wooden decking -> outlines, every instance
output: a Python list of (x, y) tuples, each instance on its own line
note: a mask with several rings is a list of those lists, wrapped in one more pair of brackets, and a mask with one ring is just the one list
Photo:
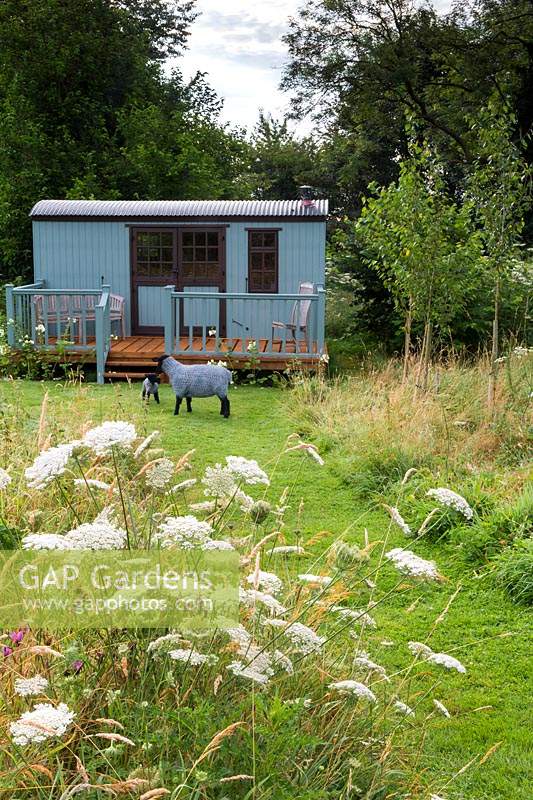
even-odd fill
[[(271, 353), (265, 353), (270, 341), (263, 339), (257, 341), (257, 354), (252, 354), (246, 350), (250, 340), (245, 340), (243, 349), (242, 339), (221, 339), (217, 353), (214, 338), (206, 341), (207, 352), (203, 352), (202, 337), (193, 337), (192, 344), (187, 336), (180, 340), (181, 353), (175, 357), (184, 363), (195, 364), (205, 363), (212, 359), (222, 359), (228, 362), (228, 366), (235, 369), (249, 367), (251, 358), (258, 359), (258, 369), (270, 371), (283, 371), (291, 364), (297, 363), (299, 368), (306, 370), (315, 370), (321, 362), (315, 341), (311, 351), (314, 356), (300, 359), (292, 354), (301, 354), (308, 357), (309, 349), (306, 341), (287, 342), (285, 346), (289, 355), (281, 352), (283, 344), (281, 340), (274, 340)], [(133, 380), (143, 378), (145, 373), (153, 370), (154, 360), (164, 353), (164, 337), (130, 336), (114, 340), (106, 362), (105, 377), (108, 380), (128, 379)], [(82, 360), (88, 365), (93, 360), (89, 354), (72, 352), (67, 355), (68, 360), (75, 362)]]

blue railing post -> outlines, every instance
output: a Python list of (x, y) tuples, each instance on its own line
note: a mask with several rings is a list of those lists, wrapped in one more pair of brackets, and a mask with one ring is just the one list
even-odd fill
[(174, 350), (175, 335), (174, 328), (174, 299), (172, 295), (174, 289), (174, 285), (168, 285), (164, 287), (165, 295), (163, 310), (164, 338), (164, 343), (165, 353), (172, 355)]
[(102, 287), (102, 293), (99, 302), (95, 304), (95, 322), (96, 356), (97, 378), (98, 384), (104, 384), (105, 380), (105, 365), (109, 349), (109, 342), (107, 334), (109, 327), (110, 286), (106, 285)]
[(14, 284), (8, 284), (5, 286), (6, 294), (6, 306), (7, 328), (7, 338), (8, 344), (11, 348), (15, 345), (15, 309), (14, 296), (13, 292), (14, 288)]
[(317, 320), (318, 324), (317, 331), (317, 348), (319, 354), (323, 354), (325, 342), (325, 314), (326, 292), (324, 286), (318, 285), (316, 290), (318, 295), (317, 308)]

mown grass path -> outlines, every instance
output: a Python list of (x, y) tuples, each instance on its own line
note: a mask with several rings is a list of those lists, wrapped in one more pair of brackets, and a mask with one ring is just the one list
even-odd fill
[[(531, 800), (533, 748), (531, 693), (533, 644), (530, 613), (512, 604), (484, 578), (472, 574), (459, 561), (453, 547), (421, 541), (413, 547), (419, 555), (435, 559), (446, 580), (444, 584), (416, 587), (407, 600), (400, 591), (373, 612), (379, 627), (368, 635), (366, 645), (372, 657), (386, 666), (389, 673), (403, 669), (410, 660), (406, 645), (409, 640), (425, 641), (428, 631), (460, 583), (461, 589), (430, 641), (432, 648), (456, 655), (467, 666), (467, 676), (445, 673), (431, 696), (420, 701), (421, 717), (431, 712), (433, 696), (445, 703), (453, 719), (436, 716), (429, 727), (418, 763), (419, 783), (451, 800)], [(168, 386), (161, 389), (161, 405), (142, 406), (138, 386), (79, 387), (21, 382), (0, 384), (0, 416), (6, 404), (18, 409), (21, 429), (36, 431), (44, 392), (49, 391), (48, 425), (57, 441), (76, 433), (85, 422), (123, 418), (135, 423), (139, 431), (161, 430), (158, 444), (174, 457), (196, 448), (194, 463), (198, 470), (231, 454), (254, 458), (273, 475), (274, 494), (291, 487), (289, 529), (304, 541), (324, 530), (323, 547), (348, 528), (345, 539), (362, 545), (366, 526), (370, 540), (386, 541), (391, 547), (407, 545), (400, 531), (390, 530), (388, 517), (382, 508), (363, 504), (327, 464), (323, 468), (298, 454), (285, 454), (274, 469), (289, 434), (298, 432), (298, 423), (291, 414), (291, 392), (245, 385), (231, 391), (232, 415), (228, 421), (221, 418), (217, 399), (195, 400), (193, 413), (173, 417), (173, 397)], [(377, 589), (386, 590), (397, 579), (386, 566)], [(18, 453), (13, 441), (14, 460), (30, 462), (35, 453)], [(446, 785), (462, 767), (477, 756), (477, 764)], [(495, 752), (480, 765), (479, 758), (497, 744)], [(410, 687), (416, 702), (417, 683), (415, 679)]]

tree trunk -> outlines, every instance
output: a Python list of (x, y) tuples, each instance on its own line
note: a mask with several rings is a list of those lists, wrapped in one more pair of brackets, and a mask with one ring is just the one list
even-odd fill
[(429, 367), (431, 355), (432, 341), (432, 322), (428, 321), (426, 324), (425, 339), (425, 347), (423, 351), (422, 358), (422, 391), (427, 392), (428, 387)]
[(489, 416), (494, 417), (495, 409), (495, 403), (496, 387), (498, 375), (499, 341), (499, 315), (500, 293), (500, 278), (498, 277), (496, 281), (495, 289), (494, 312), (492, 338), (491, 360), (489, 376), (487, 401), (488, 405)]
[(411, 349), (411, 340), (412, 318), (412, 298), (409, 298), (409, 307), (406, 315), (405, 326), (404, 349), (403, 372), (402, 383), (405, 383), (408, 374), (410, 353)]

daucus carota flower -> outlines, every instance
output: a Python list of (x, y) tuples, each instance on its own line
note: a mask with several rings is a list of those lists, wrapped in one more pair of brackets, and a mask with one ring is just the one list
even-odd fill
[(246, 678), (261, 685), (265, 685), (268, 683), (270, 676), (251, 667), (240, 661), (234, 661), (225, 667), (236, 676)]
[(170, 633), (157, 638), (150, 642), (147, 647), (147, 652), (153, 654), (155, 657), (161, 653), (165, 653), (172, 649), (180, 649), (175, 647), (183, 642), (183, 636), (178, 633)]
[(190, 488), (196, 485), (198, 479), (192, 478), (191, 479), (185, 480), (177, 484), (167, 491), (166, 495), (171, 495), (177, 493), (185, 491)]
[(212, 527), (207, 522), (198, 520), (195, 516), (190, 515), (175, 517), (167, 517), (165, 521), (160, 525), (154, 536), (154, 540), (160, 543), (162, 547), (178, 547), (184, 549), (193, 549), (201, 546), (211, 539), (211, 534), (214, 532)]
[(227, 467), (223, 467), (219, 464), (215, 464), (215, 466), (206, 468), (202, 482), (205, 487), (204, 493), (207, 497), (224, 498), (232, 497), (235, 493), (237, 488), (233, 472)]
[(13, 741), (17, 744), (23, 746), (33, 743), (43, 742), (50, 738), (63, 736), (73, 722), (75, 715), (66, 704), (61, 703), (56, 707), (48, 703), (35, 704), (34, 710), (25, 713), (16, 721), (10, 724), (9, 728)]
[(239, 456), (226, 456), (227, 467), (235, 477), (237, 481), (252, 485), (261, 483), (269, 486), (270, 482), (268, 476), (259, 466), (257, 461)]
[(287, 610), (273, 595), (253, 589), (247, 589), (239, 588), (239, 602), (248, 607), (253, 607), (259, 604), (263, 605), (271, 611), (275, 615), (279, 615), (284, 614)]
[(75, 446), (74, 442), (57, 446), (41, 452), (35, 459), (32, 465), (25, 470), (25, 477), (29, 488), (38, 489), (43, 489), (56, 478), (64, 473)]
[(401, 701), (397, 700), (394, 703), (394, 707), (397, 712), (405, 716), (415, 716), (414, 710), (408, 705)]
[(167, 458), (162, 458), (148, 468), (145, 474), (146, 485), (151, 488), (160, 491), (166, 488), (166, 487), (173, 477), (175, 467), (173, 462)]
[(443, 505), (451, 508), (463, 515), (468, 520), (472, 520), (474, 512), (464, 497), (447, 488), (434, 488), (427, 491), (427, 496), (434, 498)]
[(81, 478), (73, 480), (76, 486), (86, 486), (97, 489), (108, 491), (112, 488), (108, 483), (95, 479), (86, 478), (86, 479)]
[(227, 541), (223, 540), (207, 539), (199, 548), (204, 551), (234, 551), (235, 549), (231, 543)]
[(435, 562), (423, 559), (411, 551), (400, 548), (395, 548), (384, 555), (388, 560), (392, 561), (395, 566), (401, 573), (414, 577), (425, 579), (436, 580), (440, 578)]
[(205, 664), (212, 665), (218, 662), (218, 657), (213, 654), (203, 654), (193, 649), (185, 649), (179, 648), (168, 651), (168, 655), (172, 660), (182, 662), (189, 665), (198, 666)]
[(114, 447), (126, 449), (130, 449), (137, 436), (135, 428), (131, 423), (120, 421), (107, 421), (89, 431), (84, 435), (83, 444), (91, 449), (98, 455), (107, 455)]
[(377, 702), (377, 699), (374, 693), (362, 683), (352, 680), (345, 680), (337, 682), (329, 684), (329, 688), (333, 689), (341, 694), (350, 695), (362, 698), (373, 704)]
[(385, 681), (390, 682), (390, 680), (387, 675), (384, 667), (376, 663), (369, 658), (367, 654), (362, 653), (354, 658), (354, 664), (358, 667), (365, 671), (374, 672), (382, 677)]
[(11, 483), (12, 479), (8, 472), (4, 469), (0, 467), (0, 490), (4, 490)]
[(20, 678), (15, 680), (14, 687), (16, 694), (23, 697), (43, 694), (47, 688), (49, 684), (47, 679), (40, 675), (35, 675), (34, 677), (28, 678)]
[(72, 543), (62, 535), (50, 533), (36, 533), (34, 534), (29, 534), (23, 537), (21, 543), (22, 548), (28, 550), (66, 550), (73, 549)]
[(343, 619), (353, 620), (357, 624), (364, 625), (365, 627), (376, 628), (377, 626), (375, 621), (366, 611), (346, 608), (342, 606), (335, 605), (330, 607), (330, 611), (338, 615)]
[(103, 520), (96, 519), (93, 523), (85, 523), (68, 532), (65, 537), (69, 544), (71, 549), (80, 550), (111, 550), (122, 549), (126, 546), (127, 540), (127, 535), (124, 529), (117, 528), (110, 523)]
[(298, 622), (289, 623), (283, 620), (277, 619), (264, 619), (263, 624), (283, 629), (283, 634), (291, 643), (295, 651), (299, 652), (305, 655), (315, 652), (319, 652), (325, 643), (326, 638), (318, 635), (314, 630), (303, 624)]
[(443, 703), (436, 699), (433, 699), (433, 703), (435, 707), (441, 714), (447, 718), (451, 718), (451, 714)]
[(259, 570), (248, 575), (246, 579), (247, 583), (256, 588), (263, 590), (267, 593), (275, 595), (281, 591), (283, 586), (281, 579), (276, 574), (265, 571)]
[(411, 536), (412, 532), (410, 527), (405, 521), (396, 507), (386, 506), (391, 518), (398, 526), (403, 532), (407, 536)]
[(436, 664), (450, 670), (455, 670), (461, 673), (466, 673), (466, 669), (462, 663), (457, 659), (445, 653), (435, 652), (428, 646), (418, 642), (409, 642), (408, 645), (409, 650), (413, 653), (421, 656), (425, 661)]

